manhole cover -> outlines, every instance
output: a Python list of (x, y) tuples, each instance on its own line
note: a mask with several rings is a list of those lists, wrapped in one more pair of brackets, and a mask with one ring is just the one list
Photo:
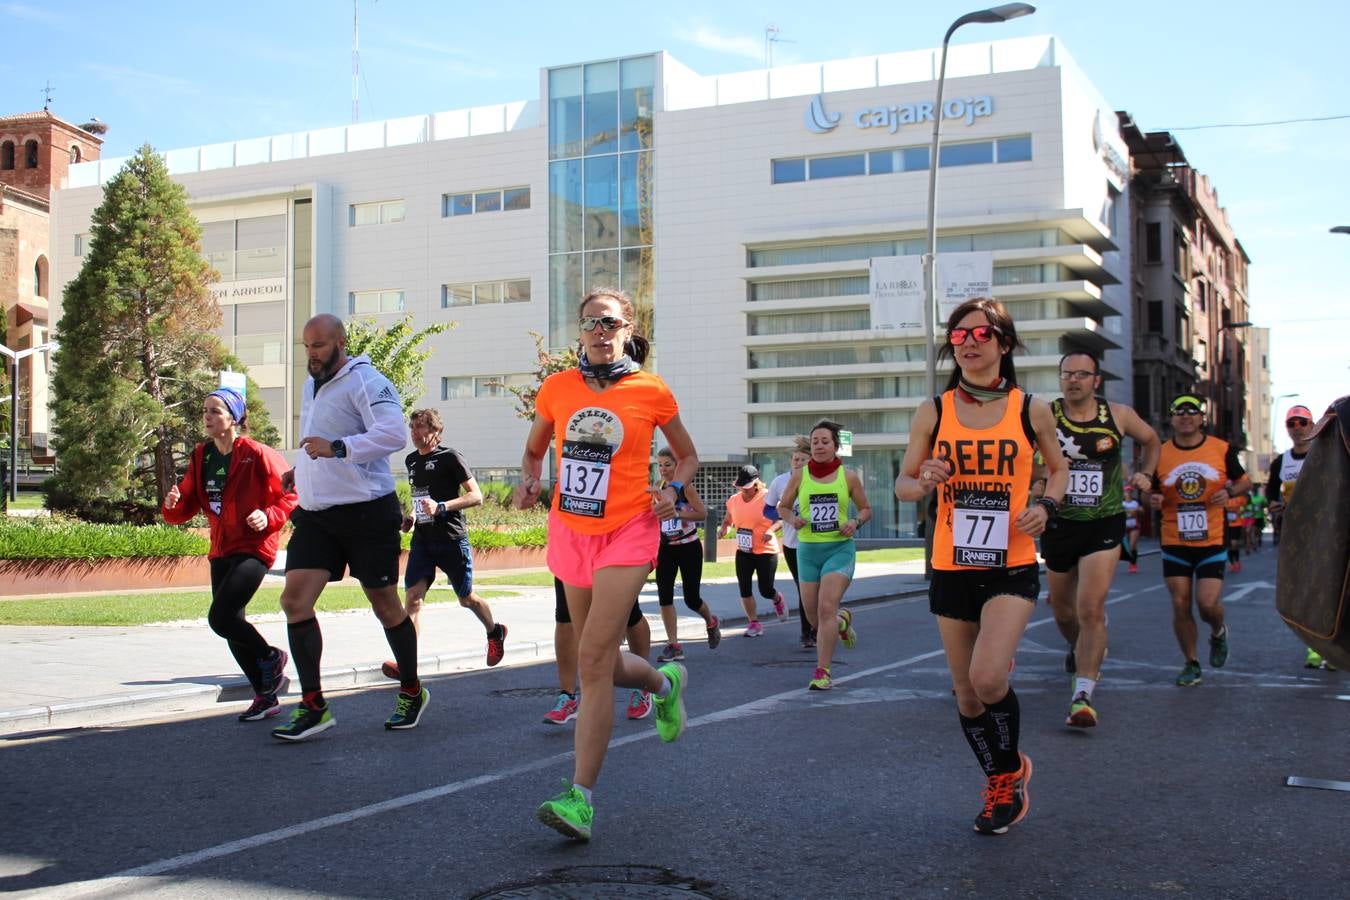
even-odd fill
[(558, 687), (528, 687), (522, 688), (495, 690), (488, 692), (493, 696), (511, 699), (556, 698), (560, 691)]
[(557, 870), (529, 882), (505, 886), (474, 895), (469, 900), (496, 900), (500, 898), (534, 898), (538, 900), (589, 900), (611, 898), (659, 900), (663, 898), (733, 900), (732, 895), (698, 879), (678, 875), (667, 869), (643, 866), (604, 866), (600, 867), (576, 867)]

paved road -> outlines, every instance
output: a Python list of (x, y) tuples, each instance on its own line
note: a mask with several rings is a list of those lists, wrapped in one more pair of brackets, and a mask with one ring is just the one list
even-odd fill
[(1110, 608), (1111, 654), (1097, 700), (1103, 724), (1089, 733), (1063, 728), (1069, 695), (1061, 640), (1041, 605), (1019, 652), (1015, 682), (1023, 708), (1022, 747), (1035, 759), (1031, 815), (1004, 838), (971, 833), (982, 781), (959, 730), (934, 626), (921, 599), (883, 603), (858, 611), (859, 645), (837, 662), (835, 692), (805, 692), (813, 661), (795, 647), (795, 625), (771, 626), (763, 640), (729, 639), (713, 654), (701, 645), (689, 651), (691, 728), (678, 743), (661, 746), (650, 721), (620, 721), (596, 797), (596, 837), (590, 844), (570, 844), (532, 820), (532, 811), (570, 772), (571, 730), (539, 723), (552, 698), (552, 665), (436, 677), (427, 718), (415, 732), (384, 732), (392, 689), (351, 690), (332, 696), (339, 727), (310, 743), (286, 746), (267, 737), (267, 726), (204, 712), (173, 720), (0, 739), (0, 888), (44, 895), (443, 897), (1158, 897), (1323, 896), (1347, 871), (1344, 843), (1350, 794), (1285, 787), (1289, 774), (1350, 780), (1346, 741), (1350, 680), (1342, 673), (1304, 671), (1301, 648), (1272, 611), (1273, 554), (1267, 551), (1230, 579), (1232, 658), (1194, 689), (1171, 685), (1179, 664), (1156, 556), (1135, 576), (1120, 575)]

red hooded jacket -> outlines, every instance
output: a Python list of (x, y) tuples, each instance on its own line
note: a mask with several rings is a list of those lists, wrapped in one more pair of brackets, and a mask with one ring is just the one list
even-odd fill
[[(275, 560), (279, 543), (278, 534), (298, 501), (297, 494), (282, 492), (280, 476), (290, 468), (278, 451), (240, 435), (233, 445), (219, 516), (212, 512), (208, 504), (201, 469), (206, 443), (198, 444), (191, 453), (188, 469), (178, 487), (181, 496), (175, 508), (161, 508), (163, 519), (170, 524), (184, 524), (201, 511), (210, 524), (210, 547), (208, 558), (212, 559), (239, 554), (249, 554), (257, 557), (270, 567)], [(261, 510), (267, 516), (267, 527), (262, 531), (255, 531), (246, 524), (246, 518), (255, 510)]]

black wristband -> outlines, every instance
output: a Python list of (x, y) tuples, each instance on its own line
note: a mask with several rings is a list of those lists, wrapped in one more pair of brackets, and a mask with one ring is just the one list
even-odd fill
[(1051, 497), (1043, 496), (1036, 499), (1035, 502), (1046, 509), (1049, 518), (1053, 519), (1057, 516), (1059, 508), (1059, 503)]

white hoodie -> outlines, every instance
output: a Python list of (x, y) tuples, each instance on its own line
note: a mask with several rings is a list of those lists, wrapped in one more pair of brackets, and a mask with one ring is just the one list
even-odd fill
[(395, 492), (395, 483), (388, 456), (404, 449), (406, 440), (400, 399), (392, 383), (374, 368), (367, 356), (352, 357), (316, 394), (314, 377), (306, 379), (301, 402), (300, 437), (314, 436), (343, 441), (346, 451), (345, 458), (311, 458), (302, 450), (297, 454), (295, 469), (295, 483), (301, 507), (312, 512), (339, 505), (368, 501)]

